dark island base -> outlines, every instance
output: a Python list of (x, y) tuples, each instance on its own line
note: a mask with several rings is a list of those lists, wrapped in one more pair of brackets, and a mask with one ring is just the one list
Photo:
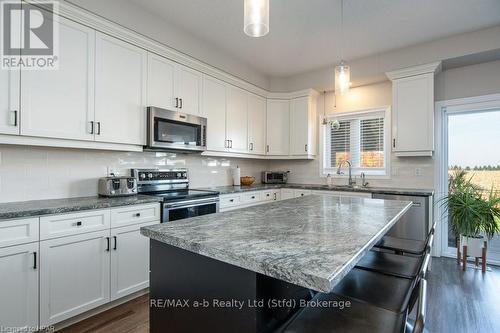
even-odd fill
[(253, 332), (272, 332), (297, 311), (301, 300), (311, 300), (310, 290), (232, 265), (168, 245), (151, 239), (150, 248), (150, 332), (156, 333), (165, 332), (173, 333), (220, 332)]

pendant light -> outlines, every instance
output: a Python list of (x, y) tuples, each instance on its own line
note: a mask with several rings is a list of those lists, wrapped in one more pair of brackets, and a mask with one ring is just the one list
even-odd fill
[[(337, 67), (335, 67), (335, 95), (341, 95), (349, 91), (350, 85), (350, 68), (343, 59)], [(341, 0), (341, 33), (340, 50), (341, 60), (343, 57), (344, 30), (343, 24), (344, 8), (344, 0)]]
[(244, 31), (248, 36), (253, 37), (261, 37), (267, 35), (269, 31), (269, 0), (244, 0)]

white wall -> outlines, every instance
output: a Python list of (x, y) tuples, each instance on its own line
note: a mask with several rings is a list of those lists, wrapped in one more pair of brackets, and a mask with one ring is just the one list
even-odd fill
[(146, 152), (142, 153), (117, 152), (86, 150), (29, 147), (0, 145), (0, 202), (6, 202), (71, 197), (92, 196), (97, 195), (97, 179), (107, 175), (107, 166), (112, 167), (128, 175), (129, 168), (152, 167), (168, 168), (177, 167), (188, 167), (192, 188), (225, 185), (231, 185), (230, 168), (240, 165), (242, 175), (250, 175), (260, 179), (260, 172), (267, 168), (267, 161), (202, 157), (196, 154), (174, 154)]
[[(426, 63), (434, 62), (500, 49), (500, 25), (478, 31), (470, 32), (432, 41), (359, 59), (347, 59), (351, 67), (351, 80), (354, 86), (368, 85), (386, 80), (385, 72)], [(272, 91), (293, 91), (310, 88), (329, 91), (333, 89), (333, 63), (329, 66), (305, 73), (287, 77), (271, 78), (270, 87)]]
[(438, 75), (436, 79), (436, 94), (435, 99), (438, 101), (485, 95), (489, 94), (500, 93), (500, 60), (457, 68), (445, 71)]
[(244, 62), (222, 51), (216, 47), (169, 23), (146, 11), (142, 8), (130, 2), (126, 2), (118, 0), (64, 0), (67, 2), (78, 6), (105, 18), (118, 24), (155, 40), (205, 63), (224, 71), (264, 89), (269, 89), (269, 78)]

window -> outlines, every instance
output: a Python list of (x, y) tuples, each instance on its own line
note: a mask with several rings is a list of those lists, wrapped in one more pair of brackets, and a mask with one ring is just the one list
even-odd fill
[(389, 160), (389, 150), (388, 145), (391, 141), (388, 137), (389, 130), (388, 109), (367, 111), (347, 114), (342, 114), (330, 117), (329, 121), (337, 120), (340, 126), (337, 128), (327, 125), (324, 131), (323, 140), (323, 174), (335, 174), (340, 163), (348, 159), (352, 164), (352, 171), (354, 175), (359, 175), (362, 171), (367, 175), (377, 175), (382, 176), (387, 175)]

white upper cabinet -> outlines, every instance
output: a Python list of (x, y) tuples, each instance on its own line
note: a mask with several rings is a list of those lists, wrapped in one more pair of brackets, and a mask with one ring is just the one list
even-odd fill
[(290, 129), (290, 104), (289, 100), (273, 99), (267, 99), (267, 145), (266, 149), (267, 155), (272, 155), (285, 156), (289, 155)]
[(226, 137), (228, 150), (232, 152), (243, 153), (248, 152), (248, 129), (247, 108), (248, 92), (233, 86), (228, 86), (227, 95), (226, 126)]
[(59, 18), (59, 57), (57, 70), (23, 70), (21, 74), (21, 108), (22, 112), (21, 135), (82, 140), (94, 140), (92, 122), (94, 118), (94, 71), (95, 31), (91, 29), (63, 18)]
[(39, 255), (38, 242), (28, 244), (3, 248), (0, 248), (0, 322), (2, 327), (8, 328), (18, 328), (20, 331), (27, 332), (38, 326), (38, 300), (39, 284), (38, 279)]
[(203, 80), (202, 73), (189, 68), (152, 53), (148, 53), (148, 92), (147, 105), (199, 116), (201, 103), (202, 83)]
[(265, 155), (266, 151), (266, 99), (256, 95), (249, 93), (248, 98), (248, 149), (249, 153), (254, 154)]
[(148, 53), (148, 93), (147, 106), (153, 106), (162, 108), (172, 110), (176, 107), (175, 100), (174, 80), (176, 71), (176, 63), (173, 62), (163, 57), (150, 53)]
[(175, 88), (175, 94), (178, 99), (177, 108), (180, 112), (195, 115), (199, 115), (200, 111), (200, 95), (202, 88), (202, 73), (181, 65), (178, 65), (176, 73)]
[(19, 70), (8, 70), (4, 69), (0, 71), (0, 134), (19, 134)]
[(434, 148), (434, 74), (440, 70), (441, 63), (438, 62), (399, 70), (385, 74), (392, 80), (393, 90), (392, 123), (392, 148), (397, 156), (432, 156)]
[(309, 155), (316, 155), (315, 148), (316, 119), (315, 96), (306, 96), (304, 97), (296, 98), (291, 100), (290, 109), (290, 155), (298, 156)]
[(96, 141), (141, 145), (145, 145), (145, 120), (146, 116), (145, 99), (147, 56), (147, 51), (107, 35), (97, 32), (96, 37), (95, 110), (96, 132)]
[(226, 151), (227, 142), (226, 141), (226, 87), (225, 83), (221, 81), (206, 75), (203, 75), (203, 81), (202, 106), (203, 104), (202, 116), (207, 118), (207, 149), (211, 151)]

